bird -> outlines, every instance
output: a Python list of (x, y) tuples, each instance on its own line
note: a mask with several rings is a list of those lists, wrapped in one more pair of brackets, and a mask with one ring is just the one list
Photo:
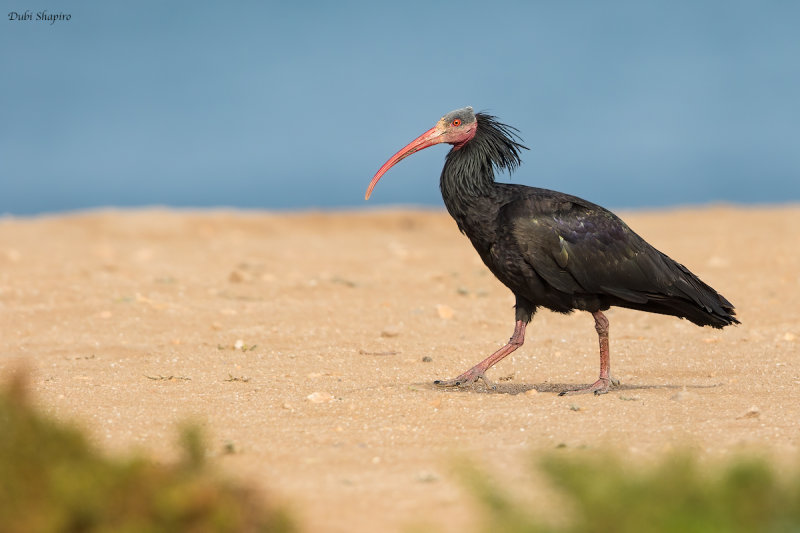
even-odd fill
[(603, 207), (569, 194), (520, 184), (496, 182), (495, 173), (506, 171), (510, 174), (521, 165), (521, 150), (527, 150), (516, 128), (502, 123), (493, 115), (466, 107), (446, 113), (435, 125), (396, 153), (376, 172), (364, 194), (367, 201), (381, 177), (399, 161), (423, 149), (442, 143), (451, 144), (440, 178), (440, 188), (445, 207), (461, 231), (469, 239), (485, 265), (515, 296), (515, 324), (512, 336), (505, 345), (454, 379), (433, 381), (436, 385), (450, 388), (471, 386), (479, 380), (492, 390), (497, 388), (485, 375), (490, 368), (523, 345), (527, 326), (539, 308), (565, 314), (578, 310), (592, 314), (599, 342), (600, 376), (593, 384), (561, 390), (560, 395), (589, 393), (604, 394), (621, 383), (610, 372), (609, 321), (603, 312), (613, 306), (679, 317), (700, 326), (719, 328), (740, 323), (730, 302), (689, 270), (649, 244), (616, 215)]

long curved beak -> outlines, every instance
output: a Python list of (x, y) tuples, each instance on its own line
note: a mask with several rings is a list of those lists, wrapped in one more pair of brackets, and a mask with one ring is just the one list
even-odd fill
[(439, 143), (444, 142), (442, 129), (438, 125), (424, 133), (399, 151), (388, 160), (378, 171), (372, 179), (367, 189), (365, 196), (365, 200), (369, 199), (372, 192), (377, 183), (380, 179), (390, 168), (403, 159), (418, 151)]

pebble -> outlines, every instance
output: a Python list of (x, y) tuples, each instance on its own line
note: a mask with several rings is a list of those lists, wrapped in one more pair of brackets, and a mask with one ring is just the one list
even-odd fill
[(443, 319), (448, 320), (454, 317), (454, 310), (450, 306), (442, 304), (438, 304), (436, 307), (438, 316)]
[(390, 325), (383, 328), (381, 332), (381, 336), (389, 338), (399, 336), (400, 332), (399, 326), (394, 325)]
[(690, 399), (693, 395), (694, 394), (684, 390), (678, 392), (671, 397), (672, 400), (679, 401)]
[(423, 483), (431, 483), (436, 482), (440, 479), (435, 473), (428, 471), (419, 471), (416, 476), (416, 481)]
[(717, 256), (713, 256), (708, 259), (707, 264), (708, 266), (716, 268), (726, 268), (730, 265), (730, 261), (726, 258)]
[(747, 411), (736, 419), (740, 419), (759, 418), (760, 414), (760, 409), (756, 406), (751, 406)]
[(306, 399), (313, 403), (325, 403), (333, 401), (334, 397), (330, 393), (324, 392), (314, 392), (306, 397)]

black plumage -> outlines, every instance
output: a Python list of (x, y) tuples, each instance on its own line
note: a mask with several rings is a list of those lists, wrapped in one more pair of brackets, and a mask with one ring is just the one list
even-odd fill
[(562, 314), (580, 310), (592, 313), (600, 340), (601, 378), (588, 387), (571, 392), (606, 392), (610, 385), (619, 383), (611, 377), (608, 349), (608, 321), (601, 311), (616, 306), (685, 318), (698, 325), (718, 328), (737, 323), (733, 304), (683, 266), (651, 246), (615, 215), (602, 207), (577, 197), (551, 190), (494, 181), (496, 171), (512, 171), (520, 165), (522, 145), (515, 129), (501, 123), (493, 116), (464, 108), (445, 115), (436, 126), (389, 160), (373, 179), (368, 194), (382, 174), (398, 161), (416, 151), (440, 142), (454, 144), (447, 156), (440, 180), (440, 186), (445, 205), (461, 231), (468, 237), (486, 265), (516, 296), (516, 327), (509, 344), (457, 378), (436, 383), (447, 386), (463, 385), (485, 377), (486, 370), (523, 343), (525, 328), (540, 306)]

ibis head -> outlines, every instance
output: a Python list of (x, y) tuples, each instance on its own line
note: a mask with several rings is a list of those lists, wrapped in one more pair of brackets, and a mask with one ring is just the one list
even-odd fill
[(476, 117), (471, 107), (467, 107), (447, 113), (439, 120), (434, 127), (425, 132), (395, 154), (381, 167), (371, 180), (365, 195), (365, 199), (369, 199), (372, 192), (378, 181), (390, 168), (403, 159), (421, 150), (437, 144), (444, 143), (453, 145), (454, 149), (458, 149), (475, 136), (477, 125)]

